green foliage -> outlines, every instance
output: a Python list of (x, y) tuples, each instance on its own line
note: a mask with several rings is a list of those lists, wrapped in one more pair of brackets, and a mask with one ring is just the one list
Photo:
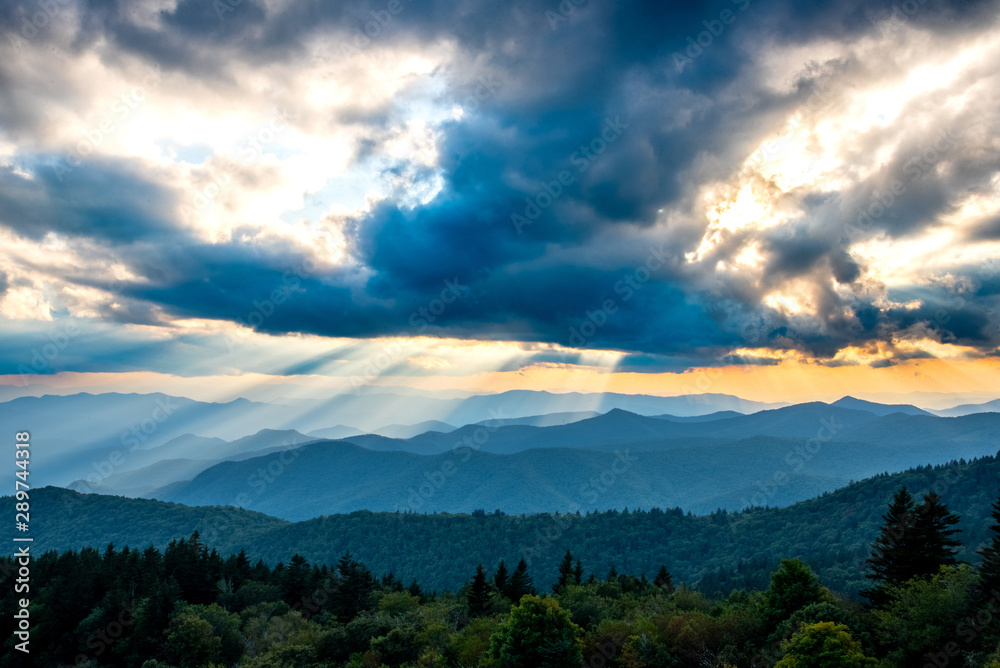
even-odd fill
[(230, 664), (237, 662), (243, 654), (245, 648), (240, 636), (240, 619), (238, 615), (230, 613), (217, 604), (214, 603), (208, 606), (192, 605), (183, 609), (183, 614), (190, 614), (206, 621), (211, 625), (213, 635), (220, 639), (220, 658), (223, 663)]
[(815, 574), (808, 566), (798, 559), (787, 559), (781, 561), (779, 568), (771, 576), (771, 585), (764, 595), (762, 603), (762, 616), (766, 625), (773, 629), (781, 622), (787, 619), (795, 612), (808, 605), (818, 603), (822, 596), (822, 589)]
[(511, 611), (509, 617), (491, 637), (490, 653), (500, 668), (578, 668), (582, 660), (582, 651), (579, 638), (580, 628), (571, 621), (569, 612), (561, 609), (556, 600), (527, 595)]
[(993, 521), (989, 528), (993, 534), (987, 546), (979, 552), (983, 560), (980, 569), (982, 597), (988, 599), (994, 591), (1000, 591), (1000, 497), (992, 505), (992, 514)]
[(986, 658), (984, 663), (983, 668), (1000, 668), (1000, 644), (998, 644), (993, 652)]
[(960, 522), (960, 517), (949, 511), (936, 492), (932, 491), (924, 496), (924, 501), (917, 509), (914, 524), (916, 539), (914, 560), (916, 574), (921, 577), (936, 574), (941, 566), (951, 566), (957, 564), (956, 557), (957, 549), (962, 544), (955, 536), (960, 530), (954, 527)]
[(674, 601), (677, 609), (684, 611), (698, 611), (708, 613), (712, 608), (712, 603), (710, 599), (700, 592), (689, 588), (684, 584), (674, 593)]
[[(943, 651), (947, 643), (961, 639), (957, 630), (970, 611), (977, 592), (977, 577), (969, 566), (942, 567), (939, 573), (929, 579), (915, 578), (904, 584), (888, 587), (889, 601), (886, 607), (874, 612), (879, 639), (888, 650), (887, 658), (889, 665), (902, 667), (921, 663), (921, 659), (927, 655)], [(965, 646), (959, 648), (964, 655), (969, 648)], [(952, 665), (962, 665), (960, 661)]]
[[(279, 538), (293, 546), (276, 567), (260, 561), (255, 540), (225, 556), (201, 540), (210, 530), (141, 550), (111, 546), (38, 554), (32, 561), (32, 665), (44, 668), (72, 665), (116, 668), (212, 666), (231, 668), (381, 668), (565, 665), (633, 668), (746, 667), (796, 661), (780, 652), (796, 642), (808, 649), (803, 629), (822, 624), (843, 626), (864, 655), (877, 657), (884, 668), (909, 668), (943, 663), (983, 668), (998, 660), (995, 611), (990, 614), (974, 566), (956, 566), (887, 587), (886, 607), (870, 613), (848, 596), (834, 595), (824, 585), (857, 581), (856, 563), (864, 558), (862, 532), (877, 532), (879, 507), (899, 486), (900, 478), (887, 476), (790, 509), (695, 517), (661, 511), (564, 516), (560, 538), (533, 553), (530, 570), (525, 558), (503, 578), (469, 566), (488, 593), (479, 617), (469, 617), (469, 592), (429, 586), (406, 554), (389, 556), (394, 547), (381, 537), (403, 529), (424, 544), (444, 526), (452, 530), (442, 551), (460, 562), (490, 542), (494, 554), (515, 555), (526, 531), (545, 527), (552, 517), (430, 516), (359, 513), (324, 523), (285, 526)], [(990, 544), (988, 516), (999, 468), (991, 461), (935, 472), (929, 468), (907, 474), (911, 490), (939, 475), (951, 485), (944, 498), (969, 510), (960, 526), (948, 521), (947, 510), (928, 513), (942, 534), (963, 525), (965, 544), (957, 559)], [(741, 549), (764, 534), (770, 542), (765, 552), (750, 552), (725, 568), (694, 565), (694, 555)], [(343, 551), (349, 546), (359, 552), (375, 551), (406, 579), (380, 571), (377, 579), (367, 563)], [(533, 597), (532, 574), (542, 579), (546, 590), (557, 580), (559, 562), (565, 562), (566, 583), (553, 597)], [(309, 541), (342, 558), (335, 562), (307, 562)], [(578, 584), (582, 570), (577, 554), (607, 578)], [(446, 562), (427, 561), (430, 582), (439, 583)], [(16, 609), (11, 586), (0, 591), (4, 609)], [(827, 633), (824, 642), (847, 647), (839, 633)], [(10, 651), (0, 654), (0, 668), (14, 666)], [(11, 638), (11, 617), (0, 618), (5, 637)], [(802, 527), (825, 522), (818, 535)], [(337, 537), (320, 534), (326, 527), (342, 531)], [(809, 557), (779, 562), (780, 554)], [(619, 552), (607, 546), (614, 540), (623, 546)], [(871, 484), (881, 491), (868, 501)], [(507, 599), (520, 590), (516, 607)], [(0, 572), (12, 560), (0, 557)]]
[(675, 588), (672, 575), (668, 571), (665, 565), (662, 565), (659, 570), (654, 581), (654, 585), (663, 589), (666, 593), (670, 594), (674, 592)]
[(486, 659), (490, 650), (492, 636), (496, 630), (496, 620), (489, 618), (479, 618), (471, 621), (469, 625), (453, 636), (450, 650), (460, 666), (476, 666)]
[(477, 567), (476, 572), (468, 588), (468, 592), (467, 596), (470, 615), (474, 617), (482, 616), (487, 611), (489, 604), (490, 586), (488, 582), (485, 570), (480, 563)]
[(506, 597), (513, 602), (519, 602), (524, 595), (535, 594), (535, 589), (532, 576), (529, 574), (526, 561), (522, 558), (519, 562), (514, 572), (509, 581), (507, 589), (503, 592)]
[(166, 651), (169, 661), (180, 668), (202, 668), (208, 664), (218, 662), (222, 654), (222, 639), (215, 635), (211, 623), (190, 612), (182, 612), (172, 620), (167, 631)]
[(379, 611), (384, 612), (390, 615), (404, 615), (416, 612), (420, 606), (420, 600), (412, 595), (407, 591), (403, 592), (389, 592), (381, 596), (378, 603), (378, 607)]
[[(783, 557), (798, 557), (811, 566), (829, 589), (850, 596), (869, 583), (856, 565), (869, 556), (869, 545), (879, 536), (880, 518), (894, 492), (904, 485), (916, 496), (936, 486), (951, 509), (961, 516), (963, 546), (955, 558), (974, 564), (980, 562), (976, 550), (990, 540), (990, 505), (996, 500), (1000, 461), (990, 456), (973, 462), (918, 468), (901, 473), (879, 476), (786, 508), (691, 516), (679, 509), (551, 515), (434, 515), (360, 512), (328, 516), (294, 524), (230, 508), (190, 508), (153, 501), (79, 494), (49, 487), (32, 494), (33, 509), (45, 518), (35, 542), (63, 552), (89, 546), (102, 550), (111, 539), (118, 545), (153, 546), (162, 552), (171, 541), (198, 529), (205, 545), (223, 555), (235, 555), (243, 548), (250, 563), (288, 564), (296, 553), (319, 565), (346, 551), (379, 575), (392, 570), (404, 583), (416, 579), (426, 591), (459, 590), (480, 563), (491, 566), (503, 559), (510, 569), (526, 556), (534, 586), (547, 592), (557, 580), (559, 565), (567, 549), (600, 577), (613, 565), (623, 571), (654, 580), (661, 563), (665, 563), (676, 584), (687, 583), (710, 596), (723, 598), (734, 589), (766, 589), (769, 575)], [(207, 583), (214, 597), (221, 574)], [(555, 536), (550, 544), (538, 538), (550, 534)]]
[[(44, 589), (37, 610), (40, 637), (51, 638), (55, 628), (71, 628), (32, 659), (41, 668), (74, 664), (85, 666), (184, 668), (216, 665), (231, 668), (415, 668), (598, 665), (633, 668), (737, 667), (763, 665), (871, 665), (866, 656), (878, 656), (885, 668), (907, 668), (959, 658), (979, 668), (998, 658), (984, 656), (996, 643), (983, 624), (970, 636), (970, 623), (989, 610), (978, 597), (978, 576), (970, 566), (945, 567), (935, 576), (889, 587), (889, 606), (869, 615), (857, 604), (838, 598), (822, 586), (810, 568), (798, 559), (782, 560), (765, 592), (736, 591), (722, 601), (682, 585), (672, 594), (655, 582), (613, 569), (607, 580), (575, 585), (575, 573), (555, 597), (524, 596), (514, 608), (479, 568), (476, 577), (489, 592), (481, 616), (469, 618), (469, 592), (415, 597), (389, 574), (376, 580), (365, 566), (346, 554), (333, 569), (296, 560), (305, 601), (287, 602), (290, 567), (252, 566), (242, 579), (226, 572), (226, 580), (242, 584), (217, 590), (218, 603), (192, 603), (205, 593), (168, 577), (156, 585), (170, 561), (146, 552), (112, 549), (42, 556), (34, 563), (40, 581), (69, 587), (82, 599), (65, 602), (73, 617), (43, 614), (54, 594)], [(334, 611), (346, 609), (345, 597), (359, 605), (352, 619), (341, 618)], [(259, 601), (242, 607), (236, 605), (247, 590)], [(0, 667), (11, 665), (9, 658), (0, 656)], [(94, 644), (111, 630), (113, 638)], [(91, 586), (71, 588), (85, 581)]]
[(806, 606), (793, 613), (788, 619), (778, 625), (770, 640), (775, 641), (787, 640), (804, 625), (810, 625), (823, 621), (832, 622), (846, 626), (854, 638), (859, 641), (868, 654), (875, 649), (875, 642), (869, 616), (863, 616), (849, 607), (838, 601), (824, 601)]
[(418, 655), (418, 649), (414, 641), (416, 635), (413, 629), (409, 627), (395, 627), (384, 636), (371, 639), (370, 643), (371, 651), (378, 656), (381, 661), (390, 666), (399, 666), (407, 662), (415, 660)]
[(784, 646), (785, 656), (776, 664), (774, 668), (863, 668), (876, 666), (878, 662), (873, 658), (865, 656), (859, 643), (854, 640), (849, 633), (847, 627), (830, 622), (820, 622), (802, 627)]
[(577, 578), (574, 570), (573, 559), (571, 552), (567, 550), (558, 569), (559, 575), (557, 582), (553, 586), (553, 592), (557, 593), (562, 589), (572, 584), (580, 584)]
[(915, 571), (913, 561), (915, 550), (915, 540), (913, 527), (914, 503), (910, 494), (905, 486), (896, 492), (887, 511), (882, 517), (883, 522), (880, 534), (872, 546), (872, 554), (867, 561), (869, 570), (866, 576), (875, 583), (872, 587), (861, 592), (861, 595), (868, 599), (873, 607), (879, 607), (887, 603), (886, 587), (904, 582), (912, 577)]
[(504, 560), (501, 559), (493, 578), (494, 589), (504, 595), (508, 587), (510, 576), (506, 567)]
[(935, 491), (927, 492), (921, 504), (915, 507), (907, 490), (904, 486), (894, 497), (888, 512), (883, 517), (883, 531), (873, 546), (873, 556), (867, 560), (872, 569), (866, 576), (876, 582), (875, 586), (861, 593), (876, 607), (884, 607), (890, 600), (889, 590), (916, 577), (931, 577), (943, 566), (954, 566), (960, 542), (953, 536), (960, 531), (955, 526), (961, 520), (943, 504)]

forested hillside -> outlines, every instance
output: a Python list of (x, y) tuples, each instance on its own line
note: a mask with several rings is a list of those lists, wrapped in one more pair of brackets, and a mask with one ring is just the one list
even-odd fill
[[(38, 586), (27, 609), (34, 624), (30, 656), (14, 651), (16, 619), (5, 615), (0, 625), (8, 641), (0, 666), (114, 666), (132, 668), (294, 668), (541, 667), (614, 666), (624, 668), (748, 668), (757, 666), (831, 668), (947, 666), (950, 660), (971, 668), (1000, 668), (1000, 629), (991, 623), (1000, 604), (1000, 499), (993, 504), (993, 539), (983, 548), (984, 566), (978, 570), (958, 563), (954, 550), (954, 515), (930, 492), (919, 505), (900, 487), (881, 527), (878, 556), (865, 565), (878, 597), (866, 591), (873, 604), (864, 607), (832, 593), (803, 561), (783, 559), (762, 589), (710, 598), (679, 585), (665, 565), (653, 577), (635, 576), (614, 565), (597, 576), (568, 549), (545, 579), (556, 580), (550, 589), (534, 582), (542, 573), (525, 562), (478, 564), (454, 592), (430, 593), (415, 579), (407, 584), (391, 572), (378, 576), (349, 553), (318, 566), (298, 554), (272, 568), (242, 552), (225, 558), (205, 545), (198, 533), (169, 543), (165, 550), (95, 549), (44, 554), (31, 565)], [(15, 607), (13, 588), (6, 588), (0, 599), (7, 610)], [(0, 558), (0, 572), (14, 571), (13, 558)], [(893, 509), (913, 512), (909, 518), (892, 517)]]
[(36, 544), (40, 549), (67, 550), (88, 546), (101, 549), (109, 542), (138, 549), (152, 545), (162, 549), (171, 541), (199, 530), (206, 545), (225, 555), (244, 549), (253, 560), (262, 559), (273, 566), (298, 552), (314, 563), (328, 563), (349, 550), (376, 572), (392, 571), (404, 579), (418, 578), (430, 590), (455, 589), (478, 563), (514, 562), (524, 557), (537, 572), (540, 584), (547, 587), (564, 551), (571, 548), (593, 572), (601, 574), (613, 565), (628, 572), (649, 577), (664, 563), (678, 579), (710, 595), (727, 594), (732, 588), (765, 586), (768, 572), (782, 557), (800, 557), (815, 569), (828, 587), (852, 597), (864, 583), (859, 569), (878, 530), (881, 514), (896, 488), (906, 484), (915, 496), (934, 488), (961, 518), (963, 546), (958, 558), (976, 564), (975, 550), (986, 541), (990, 505), (1000, 487), (1000, 464), (994, 456), (940, 467), (923, 467), (897, 474), (879, 476), (790, 507), (695, 516), (678, 509), (568, 514), (504, 515), (490, 510), (461, 515), (357, 512), (292, 523), (233, 508), (194, 508), (154, 501), (81, 494), (53, 487), (33, 492), (33, 510), (46, 521), (37, 523)]

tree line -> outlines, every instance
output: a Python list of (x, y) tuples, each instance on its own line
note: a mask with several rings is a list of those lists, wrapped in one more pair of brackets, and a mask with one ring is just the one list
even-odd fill
[[(263, 560), (251, 561), (244, 551), (226, 557), (205, 545), (198, 533), (169, 543), (166, 549), (90, 548), (43, 554), (32, 566), (38, 588), (31, 601), (33, 666), (115, 666), (131, 668), (312, 667), (387, 668), (496, 666), (501, 668), (607, 666), (628, 668), (710, 666), (717, 668), (757, 667), (952, 666), (1000, 668), (1000, 498), (992, 504), (991, 538), (980, 551), (980, 568), (959, 561), (959, 519), (932, 490), (918, 504), (904, 486), (894, 493), (868, 557), (863, 602), (846, 598), (826, 588), (809, 565), (798, 559), (783, 559), (761, 590), (736, 589), (724, 597), (711, 598), (675, 579), (665, 563), (652, 576), (623, 574), (613, 565), (604, 573), (594, 573), (568, 549), (542, 592), (528, 563), (478, 565), (458, 591), (426, 591), (415, 579), (405, 584), (391, 572), (378, 576), (347, 552), (331, 565), (311, 563), (299, 554), (271, 568)], [(10, 640), (0, 666), (19, 665)], [(6, 638), (12, 638), (11, 619), (4, 619)], [(4, 593), (6, 609), (13, 609), (12, 594)]]

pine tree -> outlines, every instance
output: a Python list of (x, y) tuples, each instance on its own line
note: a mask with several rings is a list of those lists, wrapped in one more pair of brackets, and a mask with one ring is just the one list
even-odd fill
[(469, 587), (467, 596), (470, 614), (473, 617), (479, 617), (486, 613), (489, 602), (489, 586), (485, 570), (480, 563), (476, 568), (476, 573)]
[(672, 576), (667, 570), (665, 565), (661, 565), (653, 584), (668, 594), (674, 593), (675, 589)]
[(995, 595), (994, 592), (1000, 592), (1000, 498), (992, 504), (994, 522), (989, 528), (994, 534), (989, 544), (978, 553), (984, 558), (979, 571), (981, 581), (981, 588), (984, 599)]
[(409, 586), (408, 591), (410, 595), (418, 599), (422, 599), (423, 593), (415, 577)]
[(387, 575), (383, 576), (380, 583), (383, 588), (389, 591), (399, 592), (403, 592), (403, 586), (391, 570)]
[(881, 533), (872, 546), (873, 553), (866, 561), (870, 568), (865, 577), (874, 581), (874, 586), (859, 593), (869, 600), (871, 607), (880, 607), (887, 602), (885, 586), (906, 581), (913, 574), (914, 512), (914, 503), (905, 485), (895, 494), (887, 512), (882, 516), (883, 522)]
[(133, 620), (134, 632), (124, 639), (123, 647), (124, 653), (135, 661), (135, 665), (141, 665), (144, 660), (161, 655), (164, 644), (163, 632), (168, 625), (180, 593), (173, 578), (158, 585), (149, 597), (142, 602)]
[(580, 560), (577, 560), (573, 571), (573, 575), (575, 584), (581, 584), (583, 581), (584, 570), (582, 564)]
[(955, 565), (956, 548), (962, 543), (952, 537), (961, 530), (954, 527), (961, 519), (949, 510), (934, 491), (926, 494), (922, 503), (914, 508), (912, 499), (904, 486), (894, 497), (888, 513), (883, 516), (885, 523), (881, 534), (873, 546), (873, 555), (867, 562), (872, 568), (866, 576), (877, 583), (873, 588), (861, 592), (861, 596), (868, 598), (872, 607), (882, 607), (889, 601), (885, 589), (891, 585), (900, 585), (914, 578), (928, 578), (938, 573), (941, 567)]
[(771, 574), (771, 585), (763, 594), (761, 605), (763, 618), (769, 629), (774, 629), (781, 622), (787, 619), (795, 612), (806, 606), (821, 601), (822, 588), (815, 574), (810, 567), (798, 559), (783, 559), (775, 572)]
[(504, 592), (508, 599), (517, 604), (523, 596), (535, 593), (532, 577), (527, 573), (527, 565), (523, 557), (519, 562), (515, 570), (510, 579), (507, 591)]
[(232, 556), (227, 560), (226, 565), (225, 573), (232, 581), (235, 588), (239, 588), (252, 577), (252, 570), (250, 562), (243, 548), (237, 555)]
[(502, 559), (497, 568), (493, 578), (493, 583), (495, 588), (498, 592), (503, 593), (507, 590), (509, 578), (508, 571), (503, 560)]
[(935, 492), (932, 491), (925, 495), (923, 503), (918, 506), (914, 523), (916, 550), (914, 555), (915, 569), (915, 576), (928, 577), (937, 574), (942, 566), (952, 566), (957, 563), (955, 557), (961, 542), (952, 537), (961, 530), (953, 528), (961, 519), (947, 509)]
[(300, 602), (307, 595), (309, 567), (307, 560), (297, 553), (291, 559), (289, 565), (283, 572), (281, 584), (281, 596), (290, 606)]
[(143, 553), (141, 564), (140, 585), (140, 589), (144, 595), (148, 595), (155, 591), (164, 579), (163, 568), (163, 558), (159, 551), (150, 545)]
[(363, 564), (354, 560), (348, 551), (338, 561), (337, 569), (340, 585), (333, 597), (334, 611), (338, 618), (346, 622), (355, 618), (361, 610), (366, 609), (370, 603), (369, 596), (376, 583), (374, 576)]
[(553, 592), (556, 593), (570, 584), (574, 583), (574, 571), (573, 558), (571, 553), (568, 549), (561, 563), (559, 569), (559, 577), (557, 582), (553, 587)]

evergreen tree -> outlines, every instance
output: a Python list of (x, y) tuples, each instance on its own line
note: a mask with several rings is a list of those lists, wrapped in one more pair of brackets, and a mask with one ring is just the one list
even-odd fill
[(872, 546), (872, 554), (866, 562), (870, 568), (865, 577), (875, 582), (871, 588), (860, 591), (861, 595), (869, 600), (871, 607), (881, 607), (887, 602), (886, 587), (904, 582), (911, 577), (914, 570), (913, 557), (915, 537), (913, 528), (915, 504), (905, 485), (895, 494), (887, 512), (882, 516), (883, 524), (880, 534)]
[(252, 567), (244, 549), (241, 549), (237, 555), (232, 555), (225, 560), (223, 567), (223, 577), (232, 583), (234, 590), (239, 588), (252, 577)]
[(887, 587), (900, 585), (915, 577), (926, 578), (936, 575), (942, 566), (956, 565), (956, 549), (961, 543), (953, 537), (960, 530), (953, 528), (959, 521), (959, 517), (950, 511), (933, 490), (926, 494), (922, 503), (916, 507), (904, 486), (895, 496), (887, 514), (883, 516), (884, 523), (881, 535), (873, 546), (873, 555), (867, 560), (872, 569), (865, 577), (876, 581), (876, 585), (870, 589), (862, 591), (861, 595), (869, 599), (872, 607), (881, 608), (888, 602)]
[(583, 569), (581, 561), (577, 560), (574, 568), (573, 573), (574, 580), (576, 584), (581, 584), (583, 581), (584, 569)]
[(254, 580), (260, 582), (266, 582), (270, 579), (271, 572), (270, 568), (264, 563), (262, 559), (259, 559), (257, 563), (252, 568), (250, 577), (248, 579)]
[(994, 595), (994, 592), (1000, 592), (1000, 497), (992, 505), (992, 515), (994, 522), (989, 528), (994, 534), (988, 545), (979, 552), (984, 559), (979, 571), (981, 581), (981, 590), (984, 598), (988, 598)]
[(797, 559), (783, 559), (777, 571), (771, 574), (771, 585), (764, 595), (762, 603), (762, 612), (765, 623), (773, 630), (778, 624), (787, 619), (795, 612), (806, 606), (820, 601), (822, 588), (815, 574), (808, 565)]
[(411, 595), (419, 600), (423, 597), (423, 593), (415, 577), (407, 590)]
[(383, 576), (380, 583), (383, 588), (389, 591), (402, 592), (403, 588), (402, 583), (395, 577), (394, 573), (390, 571), (387, 575)]
[(301, 602), (309, 592), (308, 581), (310, 569), (307, 560), (296, 552), (291, 559), (288, 567), (284, 569), (282, 576), (281, 589), (282, 598), (291, 606)]
[(925, 495), (923, 502), (917, 509), (914, 525), (916, 548), (914, 556), (914, 576), (929, 577), (937, 574), (942, 566), (952, 566), (957, 563), (955, 557), (961, 542), (952, 537), (961, 530), (953, 528), (961, 519), (947, 509), (935, 492), (932, 491)]
[(150, 546), (143, 553), (141, 562), (139, 579), (140, 589), (143, 595), (149, 595), (156, 590), (164, 578), (163, 569), (163, 559), (161, 553), (155, 548)]
[(575, 582), (573, 558), (571, 553), (568, 549), (561, 563), (559, 569), (559, 577), (557, 582), (553, 587), (553, 592), (556, 592)]
[(669, 594), (674, 593), (675, 589), (672, 576), (668, 571), (665, 565), (661, 565), (653, 584)]
[(523, 596), (536, 593), (533, 583), (533, 579), (527, 571), (527, 565), (523, 557), (519, 562), (515, 570), (510, 579), (507, 591), (505, 593), (508, 599), (517, 604)]
[(493, 578), (493, 583), (496, 590), (504, 595), (508, 586), (509, 576), (508, 571), (503, 560), (501, 560), (497, 568)]
[(355, 561), (347, 551), (338, 562), (337, 569), (340, 585), (333, 597), (333, 610), (337, 617), (345, 622), (352, 620), (363, 610), (369, 606), (369, 595), (375, 586), (376, 580), (369, 570), (362, 564)]
[(477, 567), (476, 573), (469, 587), (467, 596), (470, 614), (473, 617), (478, 617), (483, 615), (487, 610), (489, 602), (489, 586), (485, 570), (481, 563)]
[(144, 660), (154, 658), (163, 658), (165, 638), (163, 634), (168, 625), (175, 607), (175, 602), (179, 593), (176, 583), (172, 578), (162, 583), (152, 592), (150, 597), (142, 602), (131, 621), (134, 626), (134, 632), (122, 642), (125, 656), (134, 660), (134, 665), (142, 665)]

